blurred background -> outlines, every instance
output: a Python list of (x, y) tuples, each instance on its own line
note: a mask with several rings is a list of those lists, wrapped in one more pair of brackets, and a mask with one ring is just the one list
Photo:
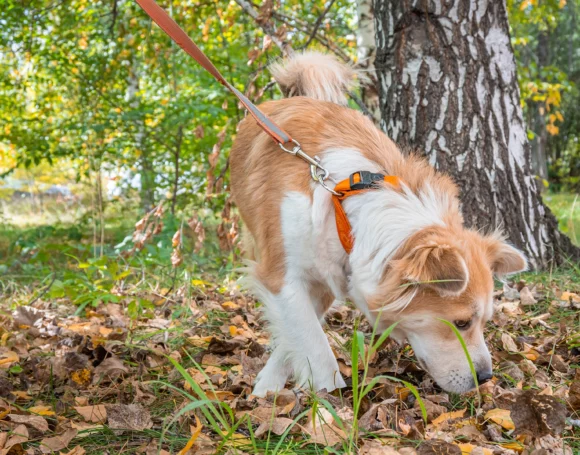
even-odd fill
[[(132, 0), (3, 0), (0, 13), (0, 286), (17, 302), (22, 284), (43, 285), (54, 297), (65, 296), (81, 306), (116, 298), (110, 289), (133, 272), (135, 283), (149, 275), (158, 286), (173, 287), (176, 279), (202, 280), (205, 272), (229, 276), (239, 255), (239, 222), (228, 197), (228, 152), (239, 120), (244, 116), (235, 99), (158, 29)], [(508, 0), (509, 19), (522, 99), (532, 147), (533, 166), (545, 200), (559, 218), (560, 227), (577, 245), (580, 241), (580, 79), (580, 0)], [(256, 102), (282, 97), (266, 68), (281, 53), (257, 24), (274, 23), (277, 35), (297, 49), (321, 49), (363, 67), (357, 4), (351, 0), (266, 2), (173, 0), (162, 4), (209, 56), (226, 78)], [(252, 7), (257, 14), (253, 19), (242, 6)]]

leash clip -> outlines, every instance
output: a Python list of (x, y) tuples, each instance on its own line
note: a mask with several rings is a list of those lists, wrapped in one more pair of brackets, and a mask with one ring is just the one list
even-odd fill
[(292, 155), (300, 158), (310, 164), (310, 171), (312, 179), (319, 184), (325, 189), (336, 196), (343, 196), (330, 187), (324, 182), (329, 178), (330, 172), (320, 164), (320, 158), (316, 156), (313, 158), (308, 155), (302, 150), (299, 142), (291, 138), (291, 142), (295, 145), (290, 149), (284, 147), (284, 144), (279, 143), (280, 148), (284, 151)]

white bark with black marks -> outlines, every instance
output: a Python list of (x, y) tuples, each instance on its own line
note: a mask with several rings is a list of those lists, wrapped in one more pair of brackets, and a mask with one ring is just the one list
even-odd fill
[(381, 127), (402, 147), (421, 151), (437, 169), (452, 175), (461, 190), (462, 208), (467, 225), (488, 231), (498, 227), (504, 230), (513, 244), (525, 252), (532, 267), (545, 269), (553, 262), (560, 264), (568, 257), (580, 258), (579, 251), (568, 238), (558, 232), (556, 220), (541, 200), (530, 164), (530, 151), (522, 111), (505, 5), (503, 1), (481, 0), (468, 1), (458, 0), (375, 0), (374, 6), (377, 43), (376, 67), (379, 81), (382, 118)]

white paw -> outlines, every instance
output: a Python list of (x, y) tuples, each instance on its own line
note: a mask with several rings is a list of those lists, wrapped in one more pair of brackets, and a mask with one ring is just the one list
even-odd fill
[(314, 389), (317, 391), (324, 389), (328, 392), (330, 392), (338, 388), (346, 387), (346, 384), (340, 372), (337, 370), (332, 372), (332, 374), (322, 378), (314, 378)]
[(271, 375), (265, 374), (261, 374), (265, 372), (261, 372), (257, 377), (257, 381), (254, 387), (252, 394), (259, 397), (265, 397), (269, 391), (274, 393), (283, 389), (285, 385), (287, 379), (285, 375), (275, 374)]

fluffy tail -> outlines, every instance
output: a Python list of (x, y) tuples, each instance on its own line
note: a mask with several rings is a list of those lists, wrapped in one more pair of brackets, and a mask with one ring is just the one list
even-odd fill
[(348, 65), (340, 62), (333, 56), (317, 52), (303, 52), (296, 55), (280, 63), (273, 64), (270, 68), (274, 77), (287, 97), (298, 96), (303, 96), (319, 100), (332, 102), (342, 105), (348, 104), (345, 93), (355, 85), (356, 72)]

